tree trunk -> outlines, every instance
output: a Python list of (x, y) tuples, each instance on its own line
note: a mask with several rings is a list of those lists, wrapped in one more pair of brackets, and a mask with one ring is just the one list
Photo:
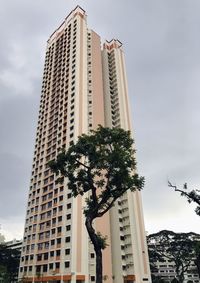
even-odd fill
[(102, 260), (102, 253), (101, 249), (97, 249), (99, 250), (95, 250), (96, 256), (96, 283), (102, 283), (103, 281), (103, 275)]
[(179, 283), (183, 283), (184, 281), (184, 273), (181, 272), (178, 276), (178, 279)]
[(96, 256), (96, 278), (95, 282), (98, 283), (103, 283), (103, 279), (102, 256), (102, 251), (101, 247), (99, 243), (97, 234), (95, 232), (94, 227), (93, 229), (92, 224), (93, 218), (91, 217), (86, 217), (86, 219), (85, 224), (90, 238), (93, 244)]

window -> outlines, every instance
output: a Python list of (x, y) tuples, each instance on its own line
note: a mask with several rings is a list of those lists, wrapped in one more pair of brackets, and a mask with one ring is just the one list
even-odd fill
[(71, 229), (71, 225), (67, 225), (66, 227), (66, 231), (70, 231)]
[(71, 219), (71, 214), (67, 214), (66, 219), (67, 217), (67, 220)]
[(43, 265), (43, 272), (47, 272), (48, 268), (48, 266), (47, 265)]
[(65, 268), (69, 268), (70, 267), (70, 263), (71, 262), (67, 261), (65, 263)]
[(68, 237), (67, 236), (65, 240), (66, 244), (68, 242), (70, 242), (70, 236), (69, 236)]
[(60, 264), (61, 263), (57, 262), (55, 264), (56, 269), (59, 269), (60, 268)]
[(69, 255), (70, 253), (70, 249), (65, 249), (65, 255)]
[(57, 240), (57, 244), (61, 244), (61, 238), (58, 238)]
[(44, 260), (47, 260), (48, 258), (48, 253), (44, 253)]
[(61, 253), (60, 250), (56, 250), (56, 256), (60, 256)]
[(52, 201), (51, 201), (49, 202), (48, 203), (48, 208), (52, 207)]
[(46, 222), (46, 227), (49, 227), (51, 224), (51, 222), (49, 221)]
[(71, 203), (68, 203), (67, 205), (67, 209), (70, 209), (71, 207)]
[(40, 273), (41, 271), (41, 266), (36, 266), (36, 273)]
[(41, 261), (42, 260), (42, 256), (43, 255), (39, 254), (37, 256), (37, 261)]
[(45, 243), (45, 248), (48, 249), (49, 247), (49, 242), (45, 242), (44, 245)]
[(62, 227), (58, 227), (57, 230), (58, 233), (61, 233), (62, 231)]

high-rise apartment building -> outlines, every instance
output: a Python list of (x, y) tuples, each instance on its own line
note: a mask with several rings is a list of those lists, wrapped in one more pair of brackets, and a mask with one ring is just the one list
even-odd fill
[[(73, 199), (66, 185), (61, 185), (56, 182), (56, 177), (48, 167), (48, 162), (56, 157), (62, 147), (68, 148), (72, 142), (77, 140), (78, 136), (96, 128), (99, 124), (111, 127), (121, 127), (127, 130), (131, 128), (124, 57), (121, 43), (117, 40), (106, 41), (101, 51), (100, 37), (87, 27), (85, 10), (77, 6), (69, 15), (61, 25), (50, 37), (47, 44), (42, 90), (34, 155), (26, 218), (19, 277), (25, 277), (27, 282), (69, 282), (67, 283), (95, 282), (95, 256), (93, 248), (85, 228), (83, 210), (84, 198), (78, 197)], [(151, 282), (150, 276), (145, 232), (144, 228), (140, 192), (127, 192), (119, 200), (111, 211), (95, 223), (97, 230), (108, 237), (108, 246), (103, 253), (103, 270), (105, 283)]]

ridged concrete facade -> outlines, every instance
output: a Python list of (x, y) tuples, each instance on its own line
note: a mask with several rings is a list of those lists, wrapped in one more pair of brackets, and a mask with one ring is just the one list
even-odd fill
[[(19, 278), (26, 278), (26, 282), (66, 282), (70, 283), (95, 282), (95, 255), (84, 225), (84, 217), (82, 211), (84, 204), (84, 197), (72, 198), (71, 194), (66, 185), (57, 184), (56, 177), (49, 169), (47, 163), (55, 157), (63, 147), (67, 149), (72, 141), (76, 142), (78, 136), (91, 130), (97, 128), (98, 124), (111, 127), (119, 126), (125, 129), (131, 129), (128, 95), (123, 51), (122, 45), (117, 39), (104, 43), (102, 51), (99, 36), (93, 31), (87, 28), (86, 15), (85, 11), (78, 6), (69, 15), (62, 24), (50, 37), (47, 43), (40, 108), (30, 186), (20, 267)], [(109, 245), (103, 253), (103, 261), (104, 279), (106, 283), (140, 282), (151, 282), (150, 278), (149, 267), (140, 193), (127, 192), (116, 204), (114, 208), (101, 219), (95, 222), (96, 227), (103, 235), (107, 235)]]

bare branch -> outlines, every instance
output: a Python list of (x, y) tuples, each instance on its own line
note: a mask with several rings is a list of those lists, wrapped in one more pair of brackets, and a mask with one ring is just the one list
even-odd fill
[(188, 197), (189, 199), (190, 197), (189, 193), (186, 193), (185, 191), (178, 189), (176, 185), (172, 185), (172, 184), (169, 180), (168, 182), (168, 186), (172, 188), (176, 191), (179, 192), (184, 195)]

